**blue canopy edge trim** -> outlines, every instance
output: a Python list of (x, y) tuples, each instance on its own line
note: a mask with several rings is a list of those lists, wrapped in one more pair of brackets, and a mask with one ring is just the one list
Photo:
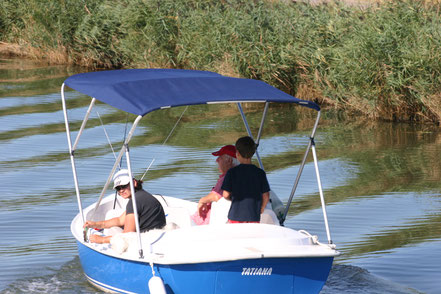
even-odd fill
[(296, 98), (262, 81), (249, 79), (227, 77), (213, 72), (192, 70), (170, 69), (128, 69), (126, 70), (115, 70), (84, 73), (73, 75), (65, 80), (65, 85), (73, 89), (97, 99), (118, 109), (137, 115), (143, 116), (150, 112), (161, 108), (210, 103), (258, 101), (266, 102), (295, 103), (319, 111), (320, 107), (313, 102)]

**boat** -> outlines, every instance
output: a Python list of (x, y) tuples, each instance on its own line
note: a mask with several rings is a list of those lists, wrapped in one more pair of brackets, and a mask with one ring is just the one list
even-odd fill
[[(118, 293), (205, 293), (319, 293), (328, 277), (335, 256), (340, 255), (331, 239), (319, 170), (314, 138), (320, 116), (320, 108), (316, 103), (296, 98), (262, 81), (224, 76), (215, 72), (177, 69), (126, 69), (81, 73), (68, 77), (61, 86), (61, 96), (74, 185), (79, 212), (71, 222), (71, 231), (77, 243), (79, 257), (85, 276), (90, 283), (103, 291)], [(317, 111), (317, 116), (287, 204), (283, 205), (282, 201), (271, 191), (270, 201), (261, 217), (261, 223), (226, 224), (230, 201), (222, 199), (214, 203), (209, 225), (196, 225), (191, 219), (197, 208), (197, 203), (169, 195), (154, 195), (161, 203), (165, 211), (167, 223), (166, 228), (141, 233), (136, 222), (136, 232), (123, 234), (104, 230), (103, 234), (114, 234), (110, 244), (97, 244), (88, 242), (88, 235), (91, 231), (82, 229), (86, 219), (103, 220), (125, 212), (126, 200), (107, 190), (122, 161), (126, 163), (129, 174), (133, 178), (131, 167), (130, 143), (139, 121), (152, 111), (173, 107), (218, 103), (233, 103), (237, 105), (248, 133), (258, 145), (269, 103), (292, 103)], [(97, 100), (136, 116), (112, 167), (108, 172), (108, 177), (96, 202), (87, 207), (83, 208), (75, 156), (80, 138), (86, 130), (86, 123)], [(304, 167), (312, 152), (327, 239), (327, 243), (321, 243), (316, 236), (304, 230), (285, 227), (284, 223)], [(73, 142), (68, 112), (68, 98), (65, 92), (67, 87), (90, 97), (91, 101)], [(264, 107), (259, 133), (253, 138), (242, 107), (242, 103), (261, 103)], [(260, 156), (256, 151), (257, 162), (262, 167)]]

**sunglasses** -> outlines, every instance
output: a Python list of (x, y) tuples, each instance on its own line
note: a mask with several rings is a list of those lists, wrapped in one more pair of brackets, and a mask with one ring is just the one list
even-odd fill
[(115, 187), (115, 190), (118, 191), (125, 189), (131, 184), (129, 183), (125, 185), (122, 185)]

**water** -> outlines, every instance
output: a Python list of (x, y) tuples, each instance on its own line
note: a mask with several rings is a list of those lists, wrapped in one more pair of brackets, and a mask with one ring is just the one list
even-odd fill
[[(323, 293), (438, 293), (441, 286), (441, 217), (440, 176), (441, 138), (439, 129), (433, 126), (368, 122), (325, 110), (318, 130), (316, 141), (332, 239), (342, 254), (336, 259)], [(51, 67), (23, 60), (5, 59), (0, 61), (0, 184), (3, 189), (0, 198), (0, 261), (0, 293), (100, 293), (84, 279), (77, 255), (75, 242), (69, 231), (70, 222), (78, 210), (74, 192), (59, 92), (62, 81), (68, 76), (82, 70), (60, 66)], [(131, 150), (135, 174), (140, 176), (154, 158), (154, 163), (145, 180), (147, 189), (153, 192), (195, 200), (210, 190), (218, 176), (212, 152), (221, 145), (233, 142), (244, 133), (241, 120), (234, 109), (220, 106), (190, 107), (166, 145), (162, 144), (184, 108), (165, 110), (147, 116), (137, 130)], [(260, 147), (260, 153), (272, 187), (283, 201), (287, 201), (314, 118), (313, 112), (277, 107), (270, 110)], [(115, 151), (121, 146), (127, 121), (134, 119), (103, 104), (97, 104), (99, 116), (94, 112), (80, 143), (77, 158), (84, 205), (92, 204), (100, 192), (114, 157), (100, 122), (100, 117)], [(319, 236), (321, 242), (327, 242), (312, 165), (308, 162), (285, 225), (296, 229), (303, 228)], [(71, 91), (67, 95), (75, 104), (69, 110), (70, 119), (79, 123), (89, 103), (82, 94)], [(260, 114), (253, 108), (246, 110), (254, 132), (260, 121)], [(78, 123), (71, 126), (77, 131)]]

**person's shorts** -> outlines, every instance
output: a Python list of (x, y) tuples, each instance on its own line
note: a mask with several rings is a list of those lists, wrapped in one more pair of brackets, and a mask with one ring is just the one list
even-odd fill
[(232, 224), (237, 223), (261, 223), (258, 221), (242, 221), (228, 220), (228, 223)]

